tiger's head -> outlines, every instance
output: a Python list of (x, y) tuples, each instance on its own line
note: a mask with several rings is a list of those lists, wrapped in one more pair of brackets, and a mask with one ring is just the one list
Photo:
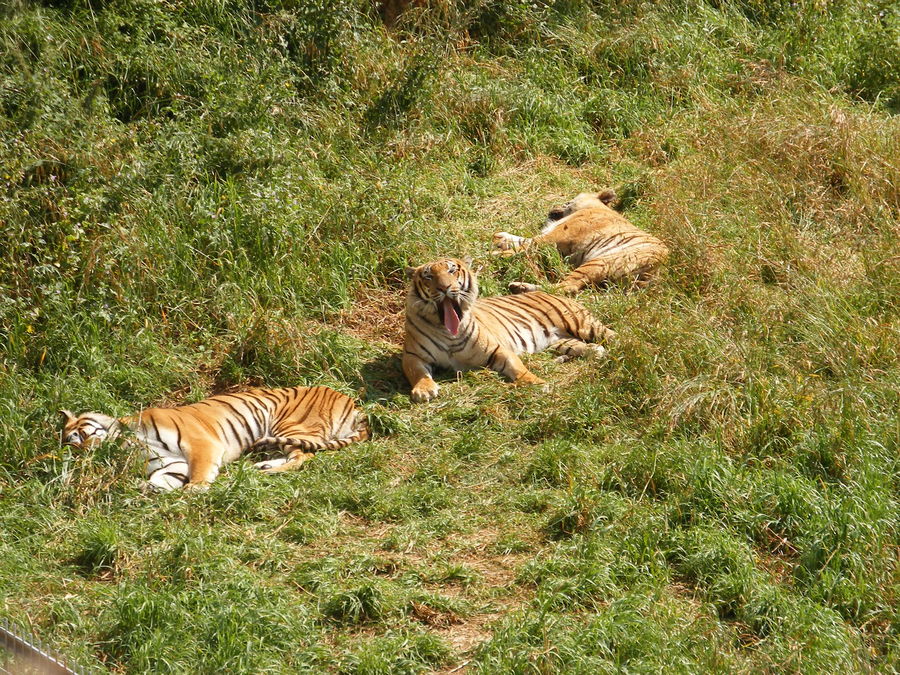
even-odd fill
[(120, 425), (119, 421), (115, 418), (98, 413), (85, 413), (79, 416), (75, 416), (69, 410), (59, 410), (60, 414), (63, 418), (63, 428), (61, 434), (61, 442), (63, 446), (73, 446), (80, 449), (90, 448), (115, 435)]
[(435, 316), (451, 335), (456, 336), (463, 318), (478, 297), (478, 286), (476, 277), (467, 265), (471, 262), (452, 258), (445, 258), (413, 268), (407, 268), (406, 273), (412, 279), (407, 301), (407, 309), (415, 310), (421, 315)]
[(551, 224), (579, 210), (590, 208), (609, 208), (609, 205), (617, 198), (613, 189), (606, 189), (598, 193), (593, 192), (589, 193), (581, 193), (571, 200), (561, 206), (555, 206), (549, 211), (547, 219), (547, 224)]

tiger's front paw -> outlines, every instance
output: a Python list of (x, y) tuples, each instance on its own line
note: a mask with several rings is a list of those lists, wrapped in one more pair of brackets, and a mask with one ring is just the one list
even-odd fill
[(288, 461), (287, 457), (280, 457), (257, 462), (253, 464), (254, 468), (264, 472), (272, 472), (275, 468), (283, 465)]
[(210, 487), (210, 483), (205, 481), (201, 481), (197, 482), (189, 482), (183, 486), (185, 491), (196, 493), (208, 491)]
[(511, 282), (508, 286), (509, 293), (516, 294), (538, 291), (541, 288), (537, 285), (524, 282)]
[(538, 387), (545, 392), (549, 391), (549, 386), (546, 381), (538, 377), (529, 371), (527, 371), (513, 381), (513, 384), (517, 386), (529, 385)]
[(163, 472), (156, 472), (144, 485), (144, 490), (148, 492), (166, 492), (178, 489), (182, 489), (185, 485), (187, 479), (181, 475), (171, 474)]
[(597, 359), (601, 359), (607, 357), (607, 350), (604, 346), (597, 344), (590, 344), (588, 348), (590, 353)]
[(493, 235), (492, 243), (493, 247), (491, 254), (507, 257), (514, 255), (524, 242), (524, 238), (505, 232), (498, 232)]
[(433, 380), (426, 380), (419, 383), (412, 389), (411, 396), (412, 400), (418, 403), (423, 402), (427, 402), (433, 399), (438, 395), (439, 387)]

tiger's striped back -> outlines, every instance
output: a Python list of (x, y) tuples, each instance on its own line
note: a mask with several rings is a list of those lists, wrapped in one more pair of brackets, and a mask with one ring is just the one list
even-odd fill
[(601, 342), (611, 337), (614, 333), (598, 321), (580, 304), (571, 299), (538, 291), (519, 294), (490, 297), (479, 300), (475, 308), (475, 312), (481, 324), (489, 328), (494, 335), (519, 353), (534, 353), (542, 351), (564, 337), (573, 337), (586, 342)]

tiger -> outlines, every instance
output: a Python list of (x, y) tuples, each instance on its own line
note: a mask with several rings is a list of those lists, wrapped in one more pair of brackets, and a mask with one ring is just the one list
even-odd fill
[(254, 463), (255, 467), (269, 474), (297, 469), (317, 450), (342, 448), (351, 443), (369, 438), (369, 427), (365, 416), (348, 396), (326, 386), (298, 387), (275, 389), (259, 388), (240, 393), (219, 394), (193, 404), (170, 408), (149, 408), (131, 416), (117, 418), (99, 413), (87, 413), (77, 416), (67, 410), (59, 410), (63, 418), (62, 445), (86, 449), (121, 435), (133, 437), (145, 454), (148, 483), (151, 489), (165, 491), (181, 488), (204, 489), (215, 480), (223, 464), (233, 461), (246, 451), (272, 447), (280, 448), (287, 455)]
[(437, 396), (439, 388), (432, 376), (434, 366), (462, 370), (485, 367), (498, 371), (517, 385), (528, 384), (546, 386), (546, 382), (529, 371), (517, 354), (535, 353), (552, 346), (559, 354), (560, 361), (592, 353), (602, 357), (607, 351), (599, 342), (612, 338), (616, 334), (592, 317), (588, 311), (574, 300), (537, 291), (513, 295), (479, 298), (477, 278), (468, 266), (469, 262), (453, 258), (444, 258), (406, 270), (411, 280), (406, 302), (404, 351), (402, 357), (402, 368), (411, 388), (411, 399), (416, 402), (430, 401)]
[[(493, 255), (510, 256), (534, 246), (553, 244), (575, 269), (551, 289), (566, 295), (575, 295), (587, 285), (602, 286), (615, 281), (631, 279), (635, 287), (646, 287), (654, 277), (658, 267), (668, 257), (669, 249), (662, 241), (638, 228), (609, 206), (617, 198), (614, 190), (606, 189), (598, 193), (582, 193), (562, 206), (553, 207), (549, 212), (546, 224), (538, 236), (527, 238), (503, 232), (493, 234)], [(508, 288), (514, 293), (538, 290), (538, 285), (515, 281)]]

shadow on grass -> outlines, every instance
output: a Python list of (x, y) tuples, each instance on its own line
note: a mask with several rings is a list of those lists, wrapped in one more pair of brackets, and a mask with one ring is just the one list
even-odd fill
[(391, 398), (398, 394), (408, 396), (410, 389), (403, 374), (401, 364), (401, 352), (397, 350), (379, 356), (366, 362), (360, 370), (361, 378), (358, 389), (364, 392), (363, 401), (372, 403)]

